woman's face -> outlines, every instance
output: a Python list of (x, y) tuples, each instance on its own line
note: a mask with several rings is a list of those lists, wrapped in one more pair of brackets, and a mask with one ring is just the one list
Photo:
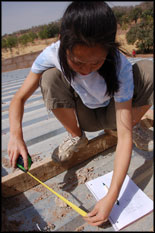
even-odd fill
[(99, 69), (103, 64), (105, 61), (106, 57), (108, 53), (102, 46), (97, 44), (97, 45), (90, 47), (89, 47), (85, 45), (78, 44), (73, 47), (72, 51), (71, 53), (68, 49), (67, 52), (67, 61), (72, 70), (81, 74), (82, 75), (87, 75), (92, 72), (95, 71), (99, 70)]

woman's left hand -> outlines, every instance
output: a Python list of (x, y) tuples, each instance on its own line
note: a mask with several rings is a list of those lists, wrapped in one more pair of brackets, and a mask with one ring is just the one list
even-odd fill
[(113, 205), (112, 201), (110, 201), (110, 199), (106, 196), (103, 198), (99, 201), (98, 201), (93, 210), (84, 217), (84, 220), (90, 224), (90, 225), (94, 226), (98, 226), (102, 224), (107, 221), (110, 213), (112, 209)]

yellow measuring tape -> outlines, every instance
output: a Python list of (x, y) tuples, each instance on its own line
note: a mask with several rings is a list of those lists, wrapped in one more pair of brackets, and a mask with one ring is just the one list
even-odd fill
[(53, 193), (68, 205), (78, 213), (82, 216), (83, 216), (83, 217), (87, 215), (87, 213), (74, 204), (69, 201), (61, 195), (56, 192), (51, 188), (42, 182), (34, 176), (29, 172), (27, 171), (26, 173), (28, 174), (37, 181), (50, 191)]

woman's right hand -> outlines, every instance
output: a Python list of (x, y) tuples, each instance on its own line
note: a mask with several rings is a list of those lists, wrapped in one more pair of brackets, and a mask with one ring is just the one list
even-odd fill
[(9, 109), (9, 113), (10, 131), (10, 139), (8, 145), (8, 154), (10, 158), (10, 163), (12, 167), (16, 168), (17, 158), (18, 160), (19, 155), (21, 155), (24, 161), (24, 168), (28, 170), (28, 151), (25, 143), (23, 139), (22, 126), (22, 122), (24, 111), (24, 104), (26, 100), (30, 97), (39, 86), (39, 81), (41, 77), (42, 73), (37, 74), (30, 71), (23, 84), (18, 90), (11, 101)]
[(11, 136), (10, 135), (10, 139), (8, 145), (8, 154), (10, 159), (10, 163), (13, 168), (16, 168), (17, 160), (20, 154), (23, 158), (24, 162), (24, 167), (27, 171), (28, 167), (28, 151), (26, 145), (24, 141), (21, 137)]

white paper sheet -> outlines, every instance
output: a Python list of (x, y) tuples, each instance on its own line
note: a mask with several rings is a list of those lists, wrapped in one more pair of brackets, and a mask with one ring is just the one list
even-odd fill
[[(153, 210), (153, 201), (132, 181), (128, 175), (126, 175), (126, 177), (123, 183), (118, 199), (119, 201), (119, 205), (115, 204), (114, 205), (110, 214), (109, 219), (115, 231), (118, 231), (128, 225), (147, 214)], [(107, 191), (104, 186), (103, 183), (105, 183), (109, 188), (111, 182), (113, 171), (109, 173), (107, 173), (107, 174), (85, 183), (88, 188), (92, 193), (95, 197), (97, 201), (104, 197), (106, 195)]]

